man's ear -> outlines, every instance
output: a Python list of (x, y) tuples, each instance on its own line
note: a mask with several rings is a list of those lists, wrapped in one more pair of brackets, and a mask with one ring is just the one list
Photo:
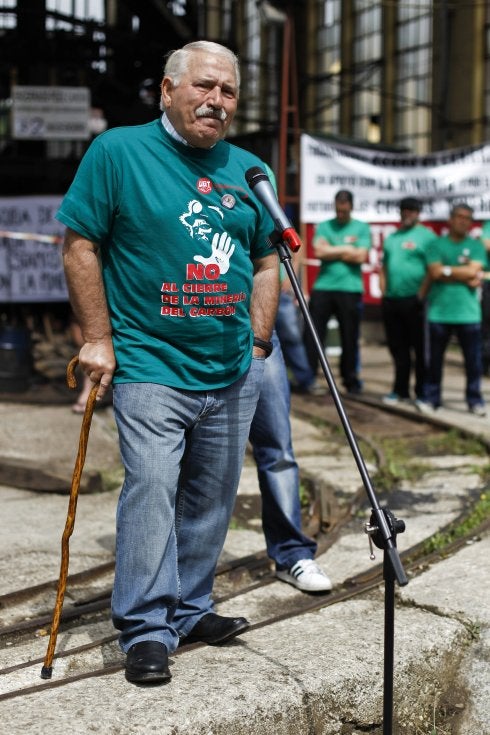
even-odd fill
[(161, 83), (161, 89), (162, 101), (165, 108), (170, 107), (172, 100), (171, 92), (173, 88), (172, 80), (168, 77), (164, 77)]

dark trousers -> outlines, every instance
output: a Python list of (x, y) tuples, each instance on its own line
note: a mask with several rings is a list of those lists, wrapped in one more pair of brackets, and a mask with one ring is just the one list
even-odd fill
[(490, 281), (485, 280), (482, 285), (482, 299), (481, 303), (482, 311), (482, 360), (483, 374), (488, 375), (490, 374)]
[[(340, 373), (344, 387), (348, 390), (358, 390), (361, 384), (357, 375), (358, 349), (358, 340), (360, 325), (360, 308), (361, 294), (352, 292), (313, 290), (310, 297), (309, 306), (309, 311), (320, 341), (325, 344), (327, 333), (327, 323), (332, 316), (336, 317), (339, 324), (340, 339), (342, 351), (340, 362)], [(305, 345), (309, 362), (316, 375), (318, 366), (318, 355), (313, 338), (309, 335), (309, 330), (305, 330)]]
[(469, 407), (484, 403), (480, 388), (482, 367), (481, 356), (481, 323), (461, 324), (431, 323), (429, 324), (430, 344), (430, 357), (427, 383), (426, 388), (426, 400), (436, 407), (441, 405), (441, 388), (443, 373), (443, 360), (446, 349), (452, 334), (455, 333), (463, 353), (466, 377), (466, 388), (465, 393), (466, 401)]
[(393, 359), (395, 372), (393, 387), (393, 392), (402, 398), (410, 398), (410, 376), (413, 365), (415, 368), (415, 393), (417, 398), (423, 400), (424, 396), (425, 370), (426, 365), (425, 352), (425, 329), (424, 308), (422, 302), (415, 296), (410, 297), (398, 298), (384, 297), (382, 303), (382, 312), (388, 349)]

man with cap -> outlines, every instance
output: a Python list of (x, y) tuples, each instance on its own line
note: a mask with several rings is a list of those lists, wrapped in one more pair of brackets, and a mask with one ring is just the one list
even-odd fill
[(436, 238), (432, 230), (420, 224), (419, 219), (421, 204), (419, 200), (410, 197), (400, 200), (400, 214), (401, 222), (398, 230), (387, 237), (383, 245), (383, 256), (380, 274), (380, 289), (382, 293), (382, 312), (388, 348), (392, 357), (395, 371), (392, 392), (382, 398), (384, 403), (393, 404), (410, 401), (410, 375), (413, 364), (415, 368), (415, 395), (417, 400), (424, 401), (425, 360), (424, 351), (424, 299), (429, 288), (430, 280), (428, 276), (425, 256), (427, 245)]

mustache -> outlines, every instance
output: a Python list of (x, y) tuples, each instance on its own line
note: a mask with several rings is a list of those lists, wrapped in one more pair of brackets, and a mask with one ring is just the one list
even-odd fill
[(214, 108), (207, 105), (203, 105), (195, 111), (196, 117), (211, 117), (222, 122), (226, 121), (227, 115), (223, 108)]

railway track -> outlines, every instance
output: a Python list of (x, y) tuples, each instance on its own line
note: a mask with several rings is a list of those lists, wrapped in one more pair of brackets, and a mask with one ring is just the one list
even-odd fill
[[(70, 647), (55, 654), (54, 679), (32, 684), (33, 675), (27, 684), (10, 688), (6, 685), (0, 696), (0, 701), (24, 696), (48, 689), (63, 687), (84, 679), (108, 675), (123, 669), (124, 663), (115, 645), (116, 634), (99, 636), (89, 643)], [(385, 459), (382, 443), (383, 436), (403, 435), (427, 436), (442, 431), (440, 423), (421, 421), (418, 415), (413, 419), (357, 401), (347, 401), (355, 434), (372, 448), (378, 469), (384, 465)], [(370, 569), (355, 575), (348, 575), (335, 585), (334, 591), (326, 595), (307, 596), (298, 592), (282, 613), (272, 615), (266, 614), (250, 627), (252, 631), (369, 593), (383, 582), (382, 565), (378, 564)], [(276, 582), (266, 551), (244, 556), (222, 565), (217, 570), (215, 590), (217, 604), (240, 598)], [(45, 609), (28, 620), (19, 620), (0, 628), (0, 649), (9, 646), (11, 653), (35, 631), (50, 625), (52, 612), (47, 601), (54, 598), (56, 579), (0, 596), (0, 611), (21, 604), (25, 606), (35, 602), (37, 610), (41, 602)], [(82, 596), (70, 604), (65, 604), (60, 629), (68, 639), (70, 633), (96, 622), (109, 626), (110, 586), (94, 595)], [(364, 488), (359, 488), (343, 507), (343, 511), (326, 533), (318, 536), (319, 554), (331, 549), (346, 530), (352, 527), (353, 519), (365, 503)], [(400, 553), (406, 571), (412, 576), (438, 559), (441, 552), (427, 552), (424, 541), (420, 541)], [(55, 664), (65, 660), (76, 660), (104, 646), (113, 646), (112, 654), (102, 667), (87, 664), (82, 672), (57, 674)], [(83, 590), (84, 585), (111, 575), (113, 570), (112, 561), (69, 576), (67, 590), (74, 586)], [(34, 657), (27, 660), (13, 663), (0, 669), (0, 683), (23, 671), (40, 669), (44, 657)], [(295, 401), (295, 415), (321, 418), (325, 425), (335, 425), (335, 416), (318, 415), (317, 404), (305, 401)], [(444, 549), (444, 554), (450, 554), (474, 536), (487, 530), (489, 525), (487, 521), (467, 535), (463, 536)], [(184, 644), (171, 657), (189, 654), (204, 644)], [(465, 510), (455, 519), (461, 523), (471, 511), (470, 502)], [(440, 529), (441, 534), (454, 522), (454, 518), (451, 523)], [(367, 425), (371, 429), (368, 436), (364, 430)]]
[[(271, 625), (361, 596), (378, 587), (383, 581), (382, 565), (377, 565), (375, 569), (347, 579), (331, 593), (299, 598), (299, 603), (286, 612), (265, 618), (249, 627), (250, 632)], [(121, 671), (124, 667), (124, 660), (117, 660), (102, 667), (60, 678), (56, 678), (33, 685), (14, 689), (0, 694), (0, 701), (29, 695), (49, 689), (60, 688), (90, 678), (105, 676)], [(412, 576), (416, 574), (418, 569), (424, 569), (443, 555), (447, 556), (463, 546), (472, 538), (490, 529), (490, 521), (486, 521), (468, 535), (460, 537), (441, 552), (423, 553), (423, 543), (418, 544), (402, 553), (401, 557), (405, 570)], [(118, 636), (115, 634), (99, 638), (90, 643), (70, 648), (54, 655), (55, 661), (76, 656), (116, 641)], [(0, 677), (8, 676), (23, 669), (41, 667), (44, 660), (43, 656), (0, 669)], [(275, 581), (270, 573), (265, 579), (234, 592), (234, 598)], [(182, 645), (172, 654), (172, 659), (207, 645), (201, 643), (185, 644), (185, 640)], [(95, 610), (88, 604), (80, 615), (84, 617)], [(236, 561), (243, 566), (250, 564), (249, 558)], [(7, 631), (0, 631), (1, 636), (7, 635)], [(107, 609), (109, 604), (105, 603), (102, 609)], [(217, 605), (223, 600), (216, 598)], [(31, 621), (34, 625), (40, 621)]]

